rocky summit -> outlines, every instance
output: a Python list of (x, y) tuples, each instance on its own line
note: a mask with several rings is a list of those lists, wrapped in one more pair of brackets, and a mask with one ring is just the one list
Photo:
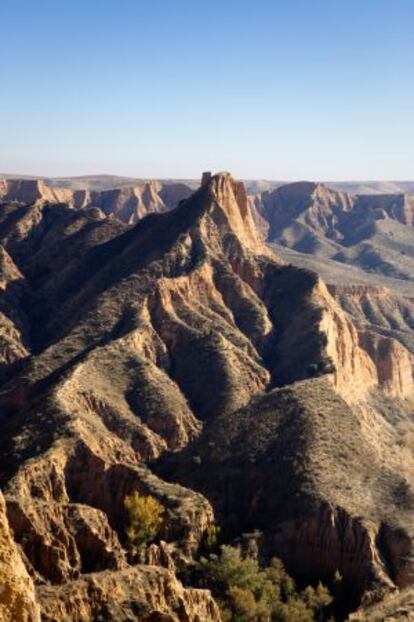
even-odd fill
[[(267, 227), (269, 239), (298, 252), (321, 238), (328, 249), (349, 246), (351, 231), (362, 239), (364, 200), (309, 184), (278, 188), (256, 201), (247, 195), (245, 186), (226, 173), (203, 176), (203, 183), (193, 194), (187, 186), (124, 188), (96, 192), (53, 189), (32, 181), (3, 182), (0, 209), (0, 582), (0, 621), (215, 622), (222, 620), (286, 620), (280, 617), (228, 618), (220, 594), (220, 581), (210, 581), (200, 572), (208, 554), (219, 555), (215, 535), (225, 547), (249, 540), (253, 556), (265, 569), (277, 557), (299, 586), (326, 584), (334, 594), (339, 575), (347, 598), (317, 618), (292, 617), (288, 620), (332, 619), (370, 619), (408, 603), (414, 581), (414, 456), (413, 295), (396, 298), (381, 286), (325, 283), (317, 273), (294, 263), (262, 240)], [(163, 507), (163, 520), (156, 535), (138, 553), (133, 550), (125, 499), (136, 492)], [(396, 227), (412, 228), (412, 199), (407, 197), (394, 204), (378, 196), (372, 219), (385, 212)], [(109, 192), (111, 209), (101, 196)]]

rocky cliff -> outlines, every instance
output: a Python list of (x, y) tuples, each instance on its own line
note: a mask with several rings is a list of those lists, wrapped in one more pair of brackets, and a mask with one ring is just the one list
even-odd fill
[(0, 492), (0, 622), (40, 622), (40, 608), (36, 601), (35, 590), (33, 582), (29, 576), (15, 543), (7, 520), (5, 502)]
[(11, 179), (9, 180), (0, 180), (0, 200), (6, 203), (15, 202), (23, 204), (44, 203), (63, 203), (73, 208), (78, 209), (98, 207), (107, 215), (112, 215), (127, 223), (135, 223), (149, 213), (167, 211), (177, 206), (180, 201), (186, 199), (191, 193), (191, 189), (183, 183), (164, 183), (156, 181), (150, 181), (139, 184), (118, 188), (101, 190), (73, 189), (51, 185), (43, 180), (21, 179)]
[[(183, 587), (173, 576), (197, 558), (206, 533), (216, 519), (230, 538), (252, 529), (263, 530), (262, 556), (280, 555), (292, 572), (312, 579), (331, 576), (338, 568), (359, 593), (412, 583), (412, 447), (401, 447), (401, 422), (409, 423), (411, 387), (406, 379), (410, 358), (397, 371), (398, 348), (365, 338), (362, 329), (314, 273), (287, 265), (264, 244), (255, 226), (245, 187), (226, 173), (205, 177), (200, 189), (173, 210), (149, 215), (133, 226), (105, 217), (104, 210), (74, 208), (42, 201), (3, 204), (0, 215), (0, 236), (4, 249), (3, 287), (0, 300), (14, 329), (2, 346), (4, 363), (1, 390), (0, 482), (6, 498), (8, 521), (35, 586), (44, 619), (124, 619), (219, 620), (219, 615), (208, 591)], [(153, 496), (165, 505), (167, 516), (155, 546), (169, 553), (152, 555), (158, 565), (132, 564), (126, 546), (124, 497), (135, 490)], [(6, 358), (13, 345), (16, 356)]]
[(272, 191), (263, 192), (255, 201), (255, 208), (268, 224), (266, 235), (268, 240), (294, 250), (321, 258), (329, 258), (344, 264), (356, 266), (371, 274), (379, 274), (407, 281), (412, 281), (414, 266), (414, 234), (413, 223), (414, 195), (410, 193), (401, 194), (357, 195), (336, 191), (322, 184), (302, 182), (282, 186)]
[(256, 207), (269, 224), (269, 240), (283, 240), (290, 246), (311, 244), (311, 236), (322, 236), (330, 240), (348, 245), (352, 238), (362, 234), (367, 225), (377, 220), (390, 219), (409, 226), (413, 226), (414, 195), (409, 193), (404, 194), (378, 195), (369, 194), (357, 195), (337, 191), (324, 185), (310, 182), (297, 182), (281, 186), (272, 191), (265, 191), (261, 195)]
[(86, 620), (113, 620), (119, 622), (128, 622), (135, 619), (144, 622), (159, 620), (167, 622), (198, 622), (203, 621), (219, 622), (221, 618), (216, 603), (204, 590), (184, 588), (171, 571), (161, 567), (139, 565), (119, 572), (104, 572), (87, 575), (77, 581), (70, 582), (59, 588), (42, 587), (37, 591), (42, 608), (42, 620), (46, 622), (69, 619), (74, 622), (82, 622)]

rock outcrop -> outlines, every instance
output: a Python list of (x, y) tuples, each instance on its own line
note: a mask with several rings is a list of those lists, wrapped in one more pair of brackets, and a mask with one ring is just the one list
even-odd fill
[(22, 308), (24, 299), (30, 296), (30, 290), (23, 276), (5, 249), (0, 244), (0, 372), (18, 361), (27, 357), (29, 353), (30, 320)]
[(86, 575), (83, 578), (60, 587), (41, 587), (38, 592), (41, 605), (43, 622), (52, 622), (69, 619), (73, 622), (82, 622), (86, 620), (113, 620), (119, 622), (128, 622), (135, 619), (144, 622), (159, 620), (167, 622), (220, 622), (221, 619), (217, 605), (206, 590), (184, 588), (173, 573), (164, 568), (143, 565), (118, 572), (108, 572)]
[[(9, 337), (22, 356), (7, 359), (0, 389), (0, 482), (6, 498), (9, 523), (35, 585), (45, 620), (105, 616), (110, 620), (136, 619), (217, 620), (218, 613), (209, 593), (182, 587), (173, 575), (200, 554), (200, 546), (216, 516), (232, 537), (253, 529), (263, 530), (263, 556), (281, 555), (291, 571), (313, 578), (330, 577), (337, 568), (361, 592), (412, 583), (412, 517), (414, 457), (409, 446), (400, 452), (401, 432), (389, 415), (410, 426), (408, 366), (397, 346), (389, 346), (387, 360), (381, 355), (385, 344), (367, 337), (314, 273), (288, 265), (267, 247), (256, 229), (245, 188), (227, 173), (205, 177), (202, 187), (173, 210), (150, 214), (131, 227), (98, 211), (36, 200), (29, 205), (5, 203), (0, 211), (0, 236), (4, 249), (5, 296), (20, 287), (7, 302), (16, 331)], [(147, 560), (164, 566), (132, 565), (126, 542), (124, 497), (134, 491), (153, 495), (166, 509), (166, 518)], [(319, 205), (315, 218), (330, 224), (326, 211), (330, 199), (317, 189)]]
[(339, 192), (319, 183), (305, 182), (298, 182), (277, 187), (275, 190), (262, 193), (258, 207), (259, 211), (269, 224), (269, 240), (283, 240), (289, 245), (310, 242), (310, 233), (320, 234), (333, 241), (349, 244), (350, 239), (359, 235), (360, 231), (370, 222), (387, 218), (409, 226), (414, 225), (414, 194), (378, 195), (354, 195), (344, 192)]
[(388, 288), (363, 285), (346, 286), (342, 285), (330, 285), (329, 290), (336, 299), (344, 311), (350, 316), (358, 331), (359, 341), (374, 363), (378, 379), (378, 383), (388, 394), (403, 397), (411, 397), (414, 391), (414, 340), (413, 336), (414, 318), (414, 305), (411, 299), (392, 292)]
[(156, 181), (149, 181), (137, 185), (105, 190), (81, 190), (49, 185), (45, 180), (19, 179), (0, 180), (0, 201), (7, 203), (15, 202), (26, 205), (38, 203), (63, 203), (75, 209), (100, 208), (104, 214), (114, 216), (127, 223), (135, 223), (149, 213), (167, 211), (177, 206), (180, 201), (186, 199), (191, 193), (191, 189), (183, 183), (163, 183)]
[(255, 201), (256, 210), (267, 223), (267, 239), (288, 248), (324, 259), (329, 258), (348, 265), (358, 266), (367, 272), (411, 281), (414, 270), (414, 232), (413, 228), (414, 194), (374, 195), (354, 195), (344, 192), (338, 192), (321, 184), (302, 182), (281, 186), (275, 190), (262, 193)]
[(341, 240), (341, 225), (351, 211), (353, 205), (351, 195), (334, 191), (321, 184), (317, 184), (309, 182), (298, 182), (282, 186), (273, 191), (262, 193), (259, 211), (269, 224), (268, 236), (269, 240), (281, 239), (283, 235), (289, 247), (294, 239), (296, 245), (300, 238), (309, 230), (314, 230), (321, 233), (334, 240)]
[(379, 602), (373, 603), (367, 603), (349, 616), (349, 622), (412, 622), (414, 619), (414, 590), (412, 588), (404, 590), (392, 592)]
[(40, 622), (40, 608), (36, 601), (34, 584), (28, 574), (15, 543), (7, 520), (5, 503), (0, 491), (0, 622)]

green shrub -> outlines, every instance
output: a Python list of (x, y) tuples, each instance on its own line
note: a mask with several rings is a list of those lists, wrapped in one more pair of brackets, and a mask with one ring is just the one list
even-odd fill
[(255, 558), (243, 557), (240, 548), (225, 545), (221, 547), (219, 555), (211, 555), (206, 559), (201, 560), (201, 566), (206, 582), (218, 601), (224, 622), (311, 622), (321, 619), (324, 611), (332, 602), (332, 598), (326, 587), (319, 583), (316, 588), (309, 586), (301, 592), (297, 590), (294, 580), (289, 576), (280, 560), (274, 558), (268, 567), (261, 568)]
[(220, 527), (215, 524), (211, 524), (213, 525), (208, 526), (204, 533), (204, 539), (203, 543), (205, 548), (207, 552), (212, 551), (217, 548), (219, 538), (220, 534)]

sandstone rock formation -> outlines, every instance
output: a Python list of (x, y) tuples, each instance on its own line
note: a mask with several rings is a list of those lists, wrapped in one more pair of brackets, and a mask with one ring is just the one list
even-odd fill
[[(0, 483), (6, 497), (8, 520), (36, 589), (44, 620), (106, 617), (110, 620), (219, 620), (217, 609), (208, 592), (184, 587), (173, 576), (199, 555), (200, 545), (216, 517), (230, 538), (252, 529), (263, 530), (263, 556), (281, 555), (291, 571), (313, 579), (330, 577), (339, 568), (359, 596), (364, 592), (413, 583), (412, 526), (414, 459), (409, 443), (413, 364), (406, 344), (366, 326), (315, 273), (288, 265), (268, 249), (255, 227), (246, 189), (226, 172), (206, 177), (199, 190), (173, 210), (148, 215), (133, 226), (106, 217), (102, 210), (78, 209), (37, 199), (29, 205), (6, 202), (0, 210), (0, 240), (3, 245), (4, 319), (13, 324), (3, 347), (4, 371), (0, 381)], [(166, 507), (166, 520), (148, 560), (164, 566), (132, 565), (126, 546), (124, 497), (136, 490), (154, 496)], [(314, 217), (331, 225), (326, 211), (329, 200), (322, 196)]]
[(5, 502), (0, 492), (0, 622), (40, 622), (40, 608), (36, 601), (34, 585), (28, 574), (15, 543), (7, 520)]
[(414, 219), (414, 193), (367, 195), (352, 195), (348, 193), (335, 191), (325, 185), (306, 182), (299, 182), (282, 186), (274, 190), (262, 193), (255, 201), (255, 208), (268, 224), (267, 236), (268, 240), (301, 252), (335, 260), (344, 263), (358, 266), (370, 273), (381, 274), (411, 281), (414, 270)]
[(28, 339), (29, 321), (26, 314), (22, 309), (22, 302), (24, 297), (29, 295), (29, 289), (23, 276), (3, 246), (0, 245), (0, 372), (17, 361), (24, 358), (28, 355)]
[(45, 180), (25, 179), (13, 179), (9, 180), (0, 180), (0, 200), (6, 203), (15, 202), (23, 204), (44, 203), (63, 203), (75, 209), (98, 207), (107, 215), (112, 215), (127, 223), (135, 223), (149, 213), (167, 211), (177, 206), (180, 201), (187, 198), (191, 193), (191, 189), (183, 183), (163, 183), (156, 181), (144, 182), (140, 184), (113, 189), (101, 190), (74, 189), (50, 185)]
[(414, 591), (410, 588), (400, 591), (392, 592), (378, 603), (368, 603), (349, 616), (349, 622), (412, 622), (414, 619)]
[(218, 606), (205, 590), (185, 589), (172, 572), (160, 567), (140, 565), (120, 572), (103, 572), (84, 576), (83, 578), (60, 587), (42, 587), (37, 591), (42, 608), (42, 621), (47, 622), (69, 619), (73, 622), (82, 622), (86, 620), (113, 620), (119, 622), (128, 622), (133, 619), (142, 622), (151, 622), (155, 620), (162, 620), (166, 622), (221, 622)]
[(322, 234), (331, 240), (348, 243), (350, 237), (354, 236), (370, 222), (387, 218), (394, 220), (402, 224), (412, 226), (414, 222), (414, 194), (370, 195), (352, 195), (348, 193), (335, 191), (325, 185), (308, 182), (297, 182), (281, 186), (273, 191), (264, 192), (261, 196), (261, 204), (259, 208), (262, 214), (269, 223), (269, 234), (270, 240), (285, 238), (288, 243), (295, 238), (295, 245), (310, 243), (311, 232)]

